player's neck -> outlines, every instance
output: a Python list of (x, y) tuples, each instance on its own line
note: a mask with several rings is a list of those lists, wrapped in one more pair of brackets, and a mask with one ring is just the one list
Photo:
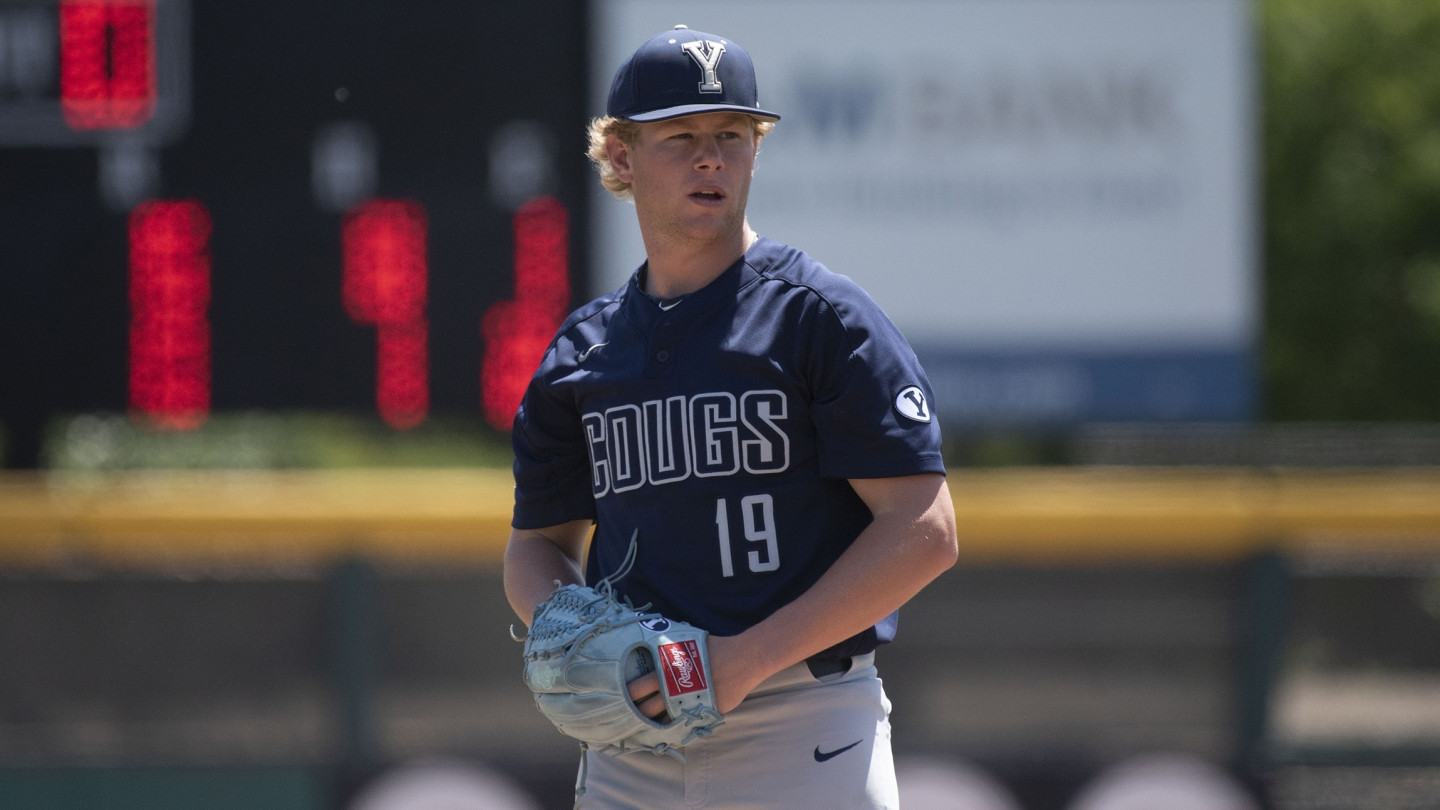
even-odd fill
[(667, 244), (661, 240), (646, 240), (647, 254), (647, 271), (645, 279), (645, 292), (658, 298), (669, 299), (689, 294), (706, 286), (742, 257), (758, 237), (745, 221), (737, 234), (726, 239), (704, 244), (684, 243)]

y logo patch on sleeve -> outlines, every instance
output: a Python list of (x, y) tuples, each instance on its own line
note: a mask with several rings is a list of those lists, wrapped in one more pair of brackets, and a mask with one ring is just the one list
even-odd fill
[(928, 424), (931, 420), (931, 411), (924, 393), (918, 386), (911, 385), (901, 390), (895, 397), (894, 406), (901, 415), (913, 421)]

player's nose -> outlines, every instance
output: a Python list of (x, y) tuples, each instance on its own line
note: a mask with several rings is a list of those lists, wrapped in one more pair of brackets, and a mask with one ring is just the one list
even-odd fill
[(693, 161), (696, 169), (723, 169), (724, 161), (719, 139), (715, 137), (706, 136), (696, 138), (696, 146)]

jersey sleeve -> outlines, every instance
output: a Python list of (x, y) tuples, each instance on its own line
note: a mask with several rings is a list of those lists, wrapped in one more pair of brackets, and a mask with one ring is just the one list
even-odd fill
[(844, 278), (825, 298), (820, 322), (822, 339), (812, 411), (817, 436), (821, 475), (836, 478), (878, 478), (944, 472), (939, 423), (931, 408), (933, 395), (929, 380), (909, 343), (880, 307), (859, 287)]
[(511, 526), (521, 529), (536, 529), (582, 519), (595, 519), (596, 512), (590, 477), (590, 465), (579, 417), (572, 402), (567, 400), (564, 387), (550, 384), (549, 378), (555, 366), (557, 350), (553, 345), (526, 391), (512, 428), (512, 446), (514, 453), (515, 502)]

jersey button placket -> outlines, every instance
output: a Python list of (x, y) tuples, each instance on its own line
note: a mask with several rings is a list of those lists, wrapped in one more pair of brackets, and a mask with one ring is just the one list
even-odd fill
[(679, 338), (680, 327), (668, 313), (664, 313), (649, 336), (648, 345), (649, 351), (646, 366), (646, 376), (651, 378), (665, 376), (673, 373), (675, 365), (674, 360), (677, 355), (675, 345)]
[(676, 354), (675, 349), (667, 347), (663, 348), (656, 347), (652, 344), (647, 358), (645, 376), (649, 378), (654, 378), (671, 375), (676, 365), (674, 361)]

